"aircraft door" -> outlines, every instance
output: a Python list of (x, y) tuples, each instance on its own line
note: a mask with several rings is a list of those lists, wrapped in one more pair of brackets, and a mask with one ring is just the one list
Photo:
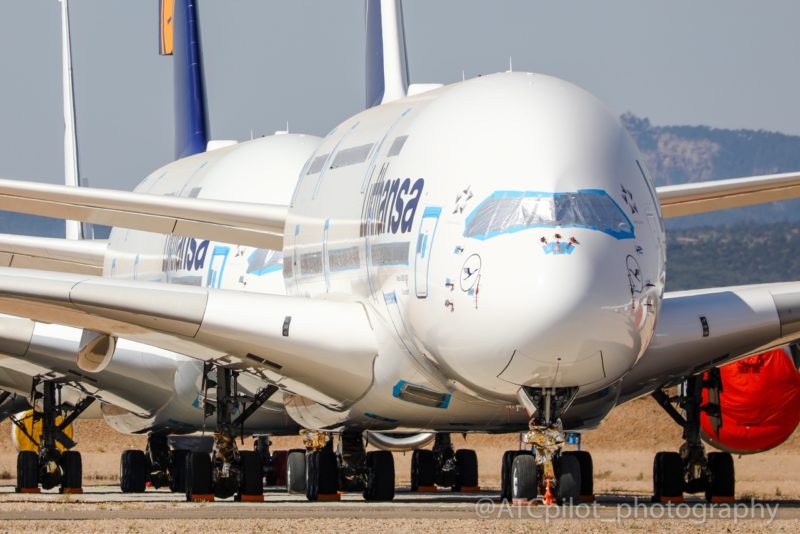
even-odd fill
[(426, 298), (428, 294), (428, 274), (431, 254), (436, 230), (441, 212), (441, 208), (437, 207), (426, 207), (421, 221), (419, 233), (416, 246), (416, 251), (414, 271), (416, 296), (419, 298)]
[(206, 283), (206, 286), (212, 288), (218, 288), (220, 287), (230, 248), (223, 246), (215, 246), (213, 250), (209, 266), (208, 275)]

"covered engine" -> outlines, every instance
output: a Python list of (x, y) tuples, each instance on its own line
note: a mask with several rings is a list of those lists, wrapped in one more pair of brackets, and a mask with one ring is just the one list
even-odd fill
[[(800, 421), (800, 374), (791, 356), (783, 349), (775, 349), (725, 365), (714, 372), (704, 374), (709, 387), (703, 388), (703, 404), (709, 404), (710, 409), (701, 413), (701, 437), (706, 443), (720, 450), (741, 454), (761, 452), (773, 448), (782, 443), (792, 434)], [(719, 406), (719, 414), (714, 408), (715, 404)]]

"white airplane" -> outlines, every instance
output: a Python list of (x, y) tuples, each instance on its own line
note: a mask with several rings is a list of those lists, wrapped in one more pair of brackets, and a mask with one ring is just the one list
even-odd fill
[[(362, 433), (372, 430), (438, 432), (434, 451), (416, 450), (412, 460), (412, 489), (438, 484), (465, 489), (477, 487), (477, 463), (473, 450), (452, 451), (447, 432), (522, 432), (531, 450), (506, 452), (503, 462), (503, 495), (513, 499), (575, 499), (592, 496), (591, 457), (584, 451), (562, 451), (563, 432), (594, 426), (617, 404), (621, 391), (629, 399), (684, 382), (685, 443), (679, 452), (659, 453), (654, 460), (654, 495), (660, 500), (676, 500), (685, 492), (705, 491), (709, 499), (729, 499), (735, 495), (731, 454), (706, 455), (700, 440), (699, 419), (703, 373), (727, 362), (797, 339), (799, 331), (800, 284), (793, 282), (665, 294), (664, 218), (800, 196), (800, 172), (654, 189), (637, 148), (615, 116), (593, 96), (570, 83), (545, 75), (507, 71), (440, 87), (407, 85), (400, 2), (367, 1), (368, 50), (383, 50), (368, 59), (367, 102), (380, 104), (342, 122), (309, 152), (288, 206), (253, 201), (259, 180), (233, 182), (226, 157), (245, 166), (257, 164), (241, 145), (185, 158), (154, 172), (132, 193), (0, 180), (0, 208), (113, 225), (102, 277), (11, 268), (0, 269), (0, 310), (14, 315), (81, 328), (100, 348), (120, 337), (188, 355), (222, 368), (223, 378), (232, 368), (279, 386), (289, 416), (307, 429), (306, 494), (310, 500), (333, 498), (338, 489), (362, 488), (367, 500), (388, 500), (394, 496), (394, 465), (388, 450), (365, 452)], [(282, 250), (287, 296), (267, 294), (241, 284), (244, 264), (228, 244)], [(187, 484), (196, 494), (210, 491), (213, 483), (208, 456), (191, 453)], [(287, 154), (299, 155), (308, 142), (292, 135), (264, 139), (279, 170)], [(89, 349), (98, 369), (113, 359), (113, 351)], [(340, 448), (334, 452), (332, 434), (340, 434)]]

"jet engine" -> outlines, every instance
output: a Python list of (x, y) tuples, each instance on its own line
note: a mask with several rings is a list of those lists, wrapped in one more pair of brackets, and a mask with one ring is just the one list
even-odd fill
[(748, 454), (766, 451), (783, 443), (793, 432), (800, 421), (800, 374), (792, 357), (784, 349), (780, 348), (761, 353), (726, 365), (704, 375), (707, 386), (703, 390), (703, 404), (706, 408), (701, 415), (701, 436), (704, 441), (717, 449), (738, 454)]

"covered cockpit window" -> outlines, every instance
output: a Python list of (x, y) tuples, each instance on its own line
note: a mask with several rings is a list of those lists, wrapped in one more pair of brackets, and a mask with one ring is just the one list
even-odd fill
[(483, 240), (499, 235), (536, 227), (585, 228), (600, 231), (618, 239), (634, 238), (633, 225), (619, 206), (604, 190), (587, 190), (574, 192), (552, 193), (539, 192), (499, 191), (494, 193), (480, 204), (467, 218), (466, 223), (465, 236)]

